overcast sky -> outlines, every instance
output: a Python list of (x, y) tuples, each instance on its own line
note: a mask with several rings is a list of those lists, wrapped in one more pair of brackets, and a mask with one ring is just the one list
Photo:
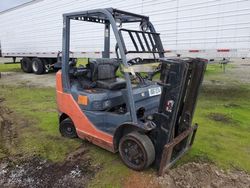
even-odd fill
[(26, 2), (32, 1), (30, 0), (0, 0), (0, 12), (13, 7), (17, 6)]

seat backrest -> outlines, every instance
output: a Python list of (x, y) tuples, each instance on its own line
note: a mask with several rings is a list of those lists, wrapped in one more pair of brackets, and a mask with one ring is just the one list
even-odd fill
[(116, 78), (116, 72), (119, 66), (119, 61), (118, 63), (117, 59), (100, 58), (98, 59), (90, 59), (89, 62), (88, 66), (91, 72), (91, 79), (92, 81), (103, 80), (113, 79)]

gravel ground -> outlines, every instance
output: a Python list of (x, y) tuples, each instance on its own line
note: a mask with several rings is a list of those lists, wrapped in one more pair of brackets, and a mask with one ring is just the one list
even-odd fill
[[(9, 72), (5, 73), (2, 73), (2, 77), (0, 80), (0, 84), (13, 85), (21, 85), (31, 87), (55, 87), (55, 73), (50, 73), (42, 75), (35, 75), (31, 73), (30, 74), (21, 72)], [(250, 83), (250, 59), (241, 60), (237, 59), (239, 60), (231, 60), (233, 61), (229, 63), (235, 66), (234, 67), (233, 70), (227, 70), (227, 67), (225, 73), (228, 77), (228, 80), (232, 78), (239, 81), (239, 82), (246, 83)]]
[(40, 87), (55, 87), (55, 73), (51, 73), (40, 75), (36, 75), (31, 73), (15, 72), (4, 72), (6, 73), (1, 73), (1, 75), (0, 84), (9, 85), (17, 85), (29, 87)]
[[(13, 62), (13, 59), (11, 58), (1, 58), (0, 56), (0, 63), (11, 62)], [(21, 58), (16, 58), (16, 62), (19, 62)]]
[(178, 167), (170, 170), (169, 173), (165, 174), (163, 177), (159, 177), (153, 180), (160, 184), (160, 187), (179, 188), (196, 188), (201, 187), (212, 188), (250, 188), (250, 175), (242, 171), (224, 171), (220, 169), (214, 165), (205, 163), (192, 163), (188, 163)]

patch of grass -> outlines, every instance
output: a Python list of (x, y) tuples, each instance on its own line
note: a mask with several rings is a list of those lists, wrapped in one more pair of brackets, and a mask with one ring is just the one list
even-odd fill
[(132, 170), (131, 170), (124, 165), (120, 159), (119, 154), (114, 154), (98, 147), (91, 144), (89, 147), (90, 149), (90, 154), (92, 157), (94, 165), (95, 164), (102, 164), (102, 168), (99, 173), (97, 173), (95, 178), (90, 182), (89, 187), (122, 187), (123, 180), (125, 180), (132, 172)]
[(21, 71), (20, 64), (19, 63), (11, 64), (2, 64), (1, 62), (0, 67), (0, 72), (20, 72)]
[(71, 151), (80, 146), (80, 141), (76, 139), (77, 140), (72, 140), (65, 138), (61, 137), (58, 130), (58, 117), (56, 109), (55, 98), (55, 88), (45, 88), (41, 89), (37, 88), (28, 88), (9, 86), (0, 86), (0, 97), (6, 98), (5, 105), (9, 108), (14, 110), (18, 117), (23, 117), (28, 120), (27, 125), (22, 125), (26, 128), (21, 129), (19, 133), (19, 142), (17, 147), (13, 149), (13, 153), (20, 153), (30, 155), (38, 155), (47, 159), (54, 161), (62, 161), (67, 153)]
[[(236, 167), (250, 172), (249, 152), (250, 148), (250, 128), (249, 123), (250, 119), (248, 114), (250, 113), (249, 102), (248, 104), (240, 103), (243, 105), (241, 108), (227, 109), (223, 106), (224, 102), (219, 102), (215, 105), (208, 102), (210, 101), (203, 98), (199, 102), (196, 113), (194, 121), (200, 124), (199, 130), (196, 139), (194, 146), (190, 153), (190, 157), (199, 156), (203, 158), (204, 154), (208, 159), (225, 168)], [(234, 120), (238, 122), (234, 124), (215, 121), (206, 116), (212, 112), (220, 113), (231, 117)]]
[[(220, 73), (223, 73), (224, 72), (223, 67), (223, 65), (218, 63), (214, 63), (214, 64), (209, 63), (207, 66), (206, 73), (205, 71), (206, 76), (213, 75)], [(226, 64), (225, 67), (225, 71), (227, 71), (229, 69), (233, 68), (233, 65), (229, 63), (230, 64)]]
[(206, 97), (209, 97), (210, 99), (217, 100), (227, 100), (231, 98), (235, 98), (239, 99), (240, 98), (244, 98), (248, 96), (249, 92), (249, 88), (246, 86), (241, 85), (237, 85), (233, 84), (229, 86), (229, 85), (214, 84), (212, 85), (204, 85), (201, 90), (202, 90), (202, 94)]
[[(195, 142), (193, 147), (180, 163), (197, 159), (208, 161), (212, 162), (223, 168), (236, 168), (250, 172), (250, 163), (249, 159), (250, 153), (250, 102), (249, 98), (250, 94), (250, 86), (241, 84), (231, 81), (221, 85), (214, 84), (204, 85), (201, 91), (193, 122), (196, 122), (200, 125), (197, 134)], [(227, 75), (222, 74), (218, 75), (214, 73), (218, 81), (225, 80)], [(210, 75), (206, 75), (206, 79), (211, 79)]]

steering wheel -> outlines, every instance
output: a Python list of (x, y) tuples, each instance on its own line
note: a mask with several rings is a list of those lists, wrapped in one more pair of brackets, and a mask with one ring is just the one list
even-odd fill
[(158, 73), (160, 73), (161, 69), (161, 64), (159, 64), (159, 65), (153, 72), (149, 73), (148, 74), (148, 78), (149, 80), (153, 80), (153, 77)]
[[(148, 72), (147, 75), (142, 76), (139, 72), (137, 74), (136, 72), (136, 77), (141, 81), (139, 82), (144, 82), (144, 79), (152, 80), (155, 75), (160, 72), (161, 68), (161, 64), (152, 72)], [(129, 66), (130, 65), (143, 64), (143, 59), (139, 57), (135, 57), (137, 58), (134, 58), (128, 61)]]
[[(135, 75), (130, 74), (131, 81), (132, 80), (138, 80), (140, 84), (141, 83), (143, 84), (145, 83), (144, 79), (139, 72), (136, 72)], [(143, 63), (143, 59), (139, 58), (141, 57), (137, 57), (135, 58), (134, 58), (128, 61), (128, 63), (131, 67), (131, 65), (141, 64)]]
[(134, 58), (128, 61), (129, 66), (130, 65), (141, 64), (143, 63), (143, 60), (139, 57), (135, 57), (137, 58)]

